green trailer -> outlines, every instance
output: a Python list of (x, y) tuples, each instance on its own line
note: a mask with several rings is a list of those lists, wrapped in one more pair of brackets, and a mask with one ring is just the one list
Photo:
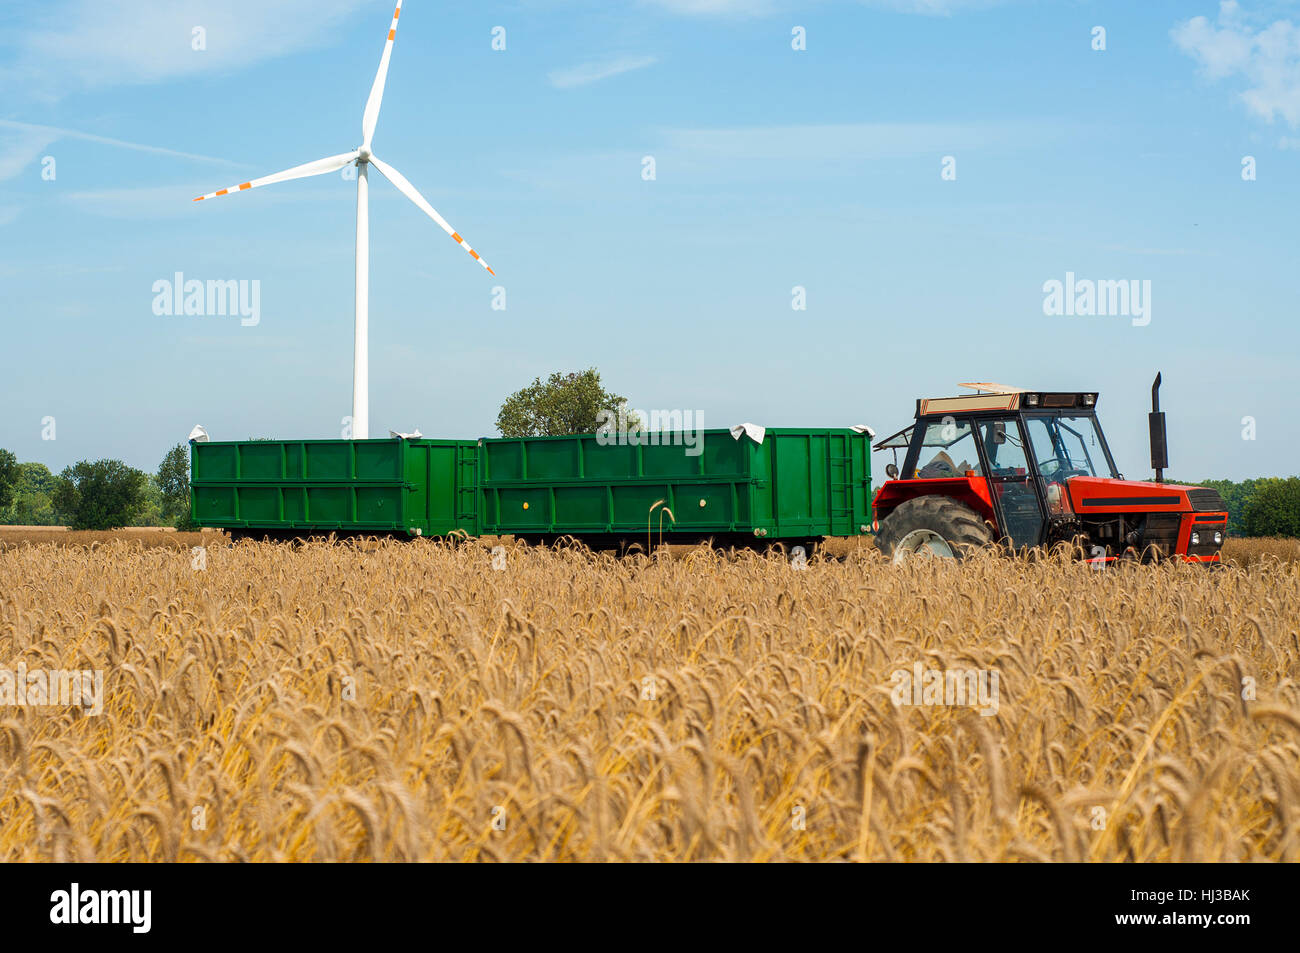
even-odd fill
[[(480, 442), (480, 523), (483, 533), (548, 539), (567, 534), (600, 543), (645, 538), (649, 526), (657, 539), (662, 524), (664, 538), (685, 541), (712, 537), (720, 541), (805, 541), (822, 537), (866, 534), (870, 527), (870, 437), (853, 429), (766, 429), (759, 441), (742, 431), (738, 438), (729, 430), (710, 430), (697, 434), (650, 433), (641, 436), (648, 442), (631, 443), (629, 434), (487, 439)], [(661, 500), (669, 515), (651, 509)]]
[(644, 539), (648, 527), (679, 543), (713, 537), (718, 542), (799, 541), (867, 533), (870, 525), (870, 443), (868, 435), (849, 429), (774, 429), (755, 437), (717, 429), (694, 434), (652, 433), (641, 443), (595, 435), (467, 440), (404, 439), (192, 442), (191, 512), (197, 526), (225, 528), (235, 534), (294, 536), (316, 533), (398, 533), (412, 536), (512, 535), (541, 541), (572, 535), (599, 547)]
[(402, 533), (410, 535), (445, 535), (457, 530), (473, 535), (478, 534), (477, 499), (478, 442), (473, 440), (395, 439), (208, 442), (191, 442), (191, 514), (196, 525), (225, 528), (237, 535), (249, 533), (293, 535), (329, 532)]

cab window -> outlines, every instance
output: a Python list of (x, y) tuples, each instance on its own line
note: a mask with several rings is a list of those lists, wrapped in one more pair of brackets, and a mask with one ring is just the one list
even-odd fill
[(1095, 419), (1091, 417), (1037, 416), (1026, 419), (1027, 428), (1038, 470), (1043, 477), (1058, 480), (1074, 476), (1112, 476)]
[(990, 468), (990, 477), (1024, 477), (1029, 473), (1026, 450), (1021, 437), (1021, 433), (1015, 418), (982, 421), (979, 426), (979, 434)]
[(970, 421), (949, 416), (926, 424), (915, 469), (910, 478), (917, 479), (933, 479), (983, 475), (980, 467), (978, 450)]

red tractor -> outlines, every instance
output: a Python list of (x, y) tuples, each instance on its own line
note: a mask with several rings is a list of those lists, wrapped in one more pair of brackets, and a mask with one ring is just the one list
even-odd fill
[[(1159, 374), (1152, 388), (1150, 431), (1155, 482), (1127, 481), (1117, 470), (1095, 412), (1097, 393), (1032, 391), (992, 384), (962, 384), (978, 392), (967, 396), (917, 400), (916, 423), (875, 445), (877, 450), (895, 450), (895, 461), (885, 468), (890, 478), (874, 497), (876, 546), (897, 563), (915, 554), (959, 558), (972, 548), (1001, 544), (1013, 550), (1067, 543), (1087, 558), (1107, 562), (1119, 558), (1149, 560), (1172, 557), (1195, 563), (1218, 563), (1229, 517), (1220, 494), (1214, 489), (1169, 484), (1161, 481), (1167, 458), (1164, 415), (1158, 409)], [(905, 452), (901, 473), (896, 462), (899, 450)]]

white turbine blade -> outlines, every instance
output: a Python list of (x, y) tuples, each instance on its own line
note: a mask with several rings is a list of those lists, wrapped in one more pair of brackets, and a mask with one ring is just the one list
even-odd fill
[(313, 176), (332, 172), (342, 168), (355, 160), (359, 154), (358, 150), (348, 153), (325, 158), (291, 168), (287, 170), (250, 181), (195, 198), (194, 201), (199, 201), (261, 186), (294, 179)]
[(396, 7), (381, 57), (379, 68), (363, 112), (363, 143), (362, 148), (368, 151), (373, 137), (379, 113), (401, 8), (402, 0), (397, 0)]
[(383, 161), (372, 155), (369, 160), (392, 184), (438, 224), (477, 261), (491, 274), (495, 276), (495, 272), (491, 269), (478, 253), (474, 251), (450, 225), (424, 198), (401, 173)]

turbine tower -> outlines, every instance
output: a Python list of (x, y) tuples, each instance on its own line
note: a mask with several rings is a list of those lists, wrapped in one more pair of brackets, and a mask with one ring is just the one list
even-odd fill
[(353, 439), (368, 439), (368, 281), (369, 259), (368, 168), (372, 165), (401, 192), (433, 220), (491, 274), (496, 274), (399, 171), (381, 160), (371, 152), (371, 144), (378, 118), (402, 3), (398, 0), (379, 65), (362, 117), (362, 144), (354, 151), (317, 160), (195, 198), (196, 202), (279, 182), (336, 172), (351, 163), (357, 166), (357, 209), (356, 232), (354, 368), (352, 430)]

